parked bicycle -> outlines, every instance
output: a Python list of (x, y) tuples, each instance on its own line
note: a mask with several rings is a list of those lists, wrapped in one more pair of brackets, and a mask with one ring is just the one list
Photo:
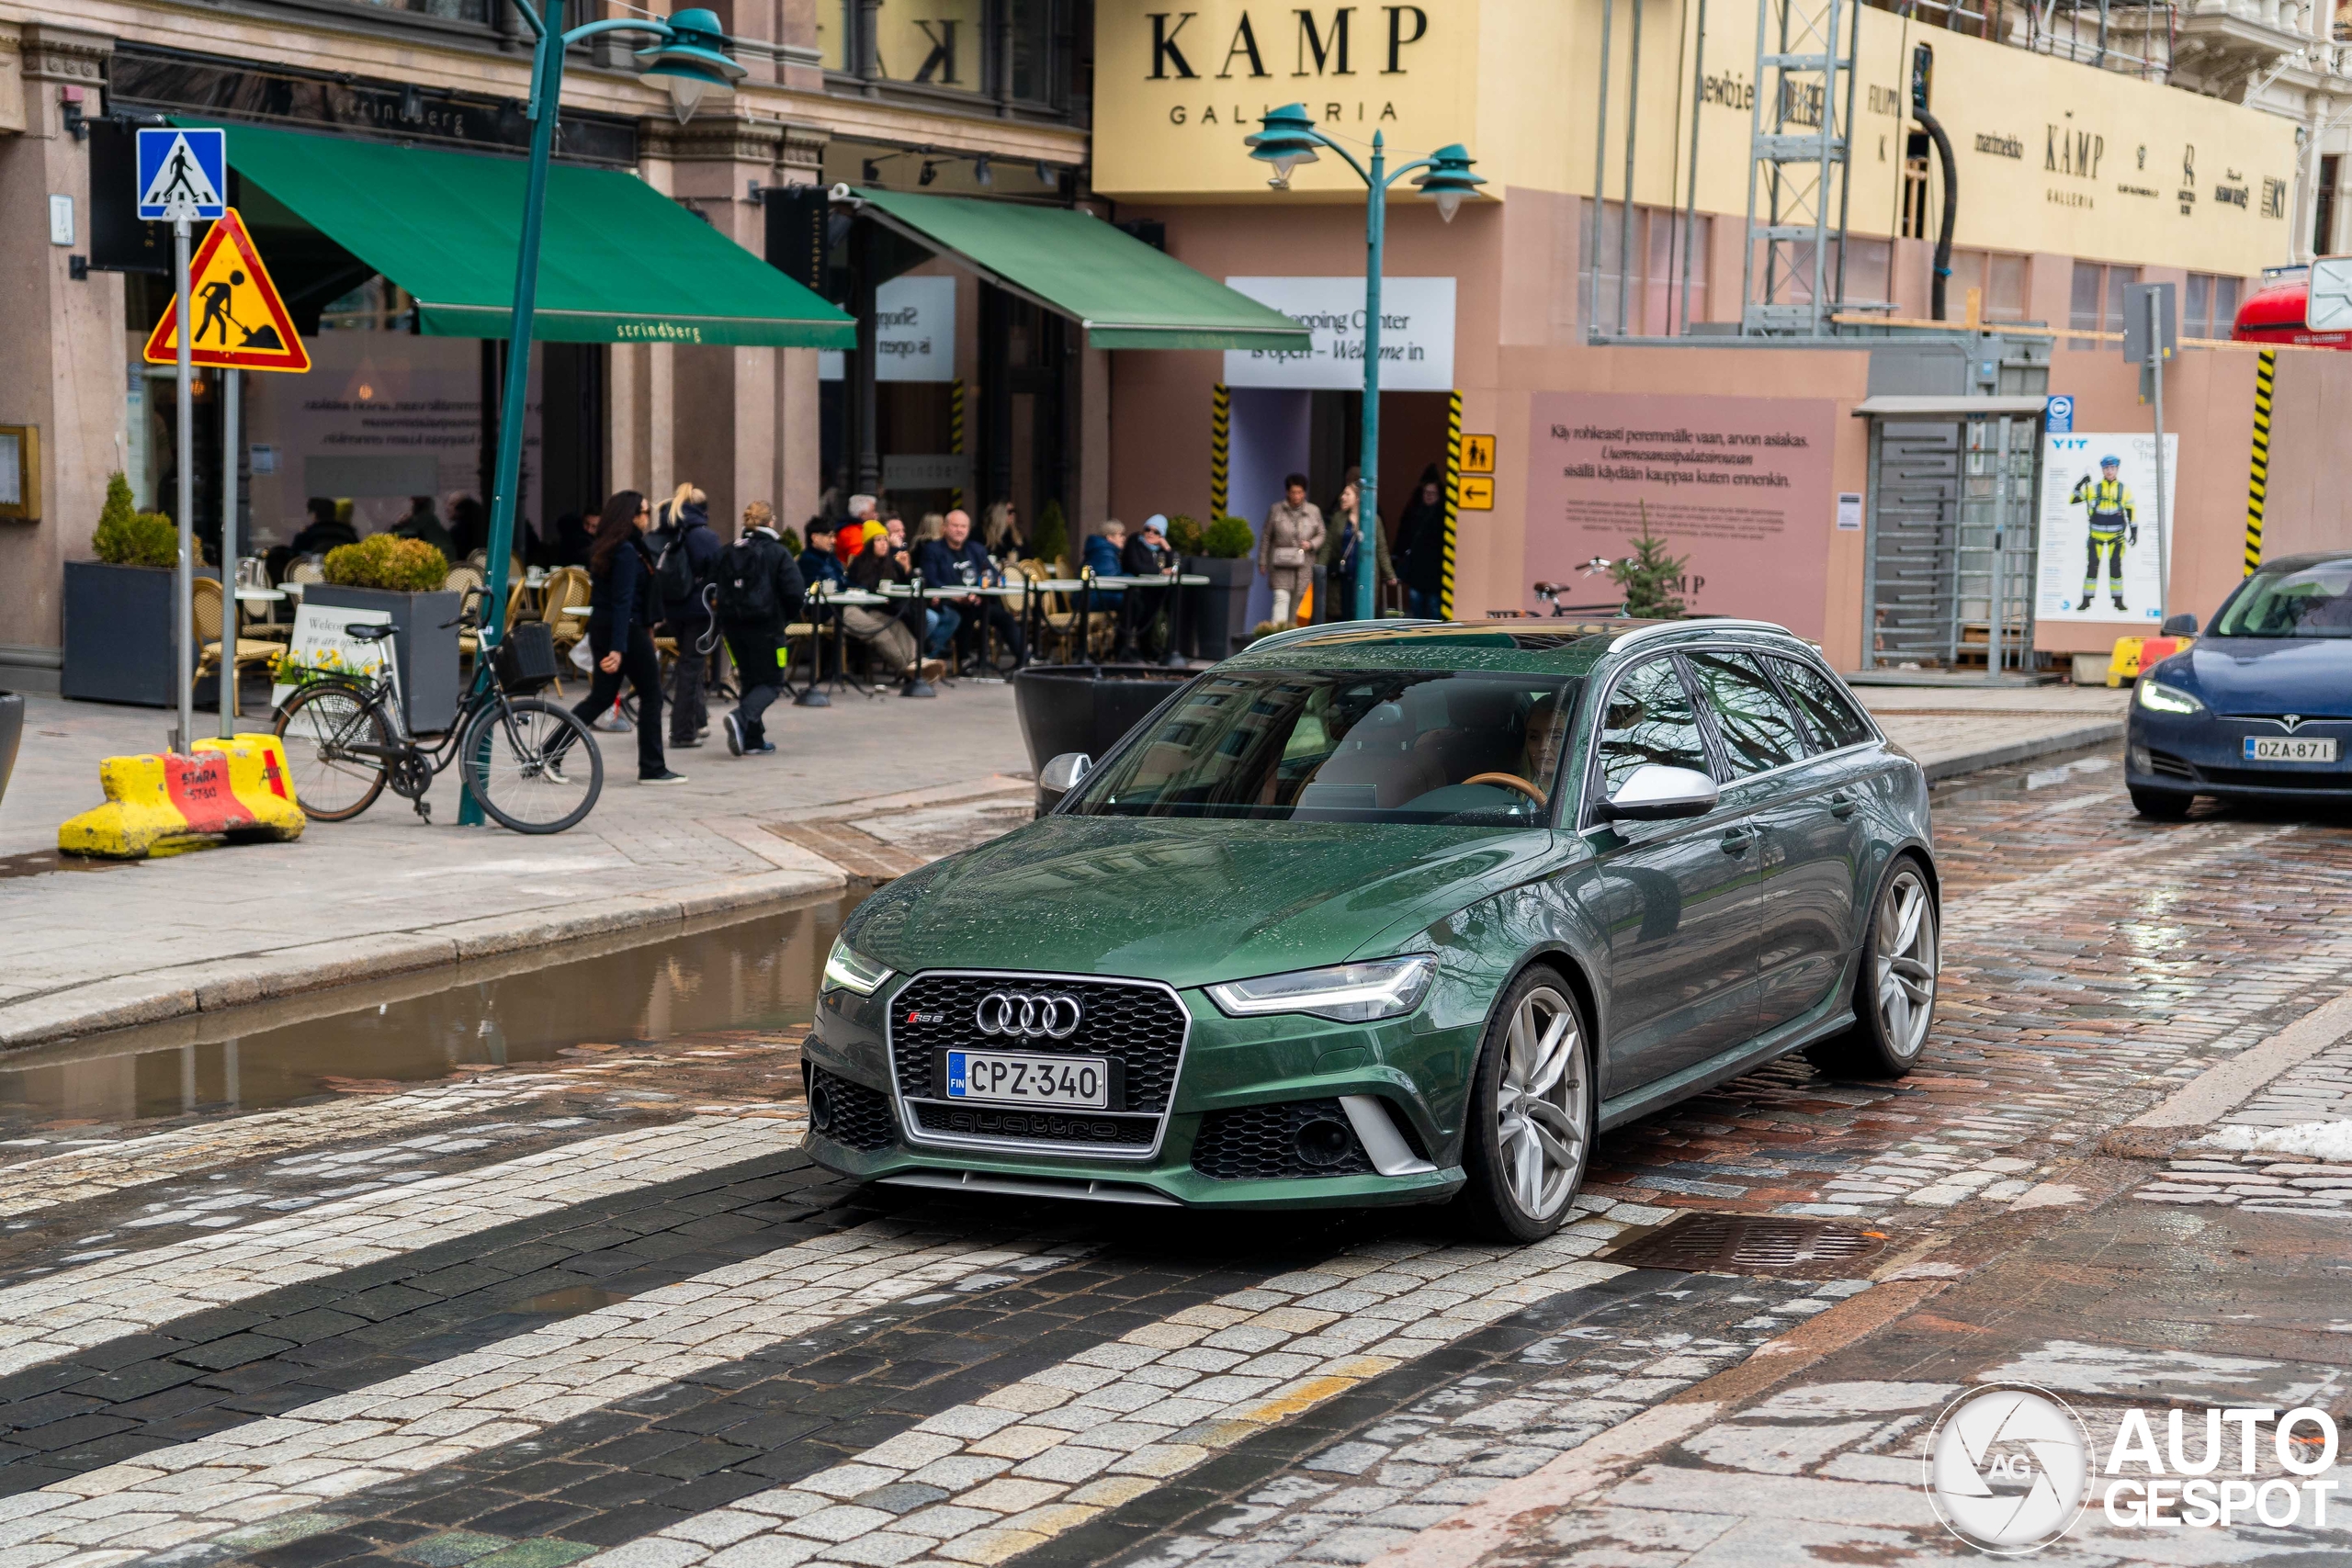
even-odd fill
[[(1625, 614), (1623, 595), (1611, 602), (1592, 604), (1563, 604), (1560, 597), (1574, 591), (1573, 585), (1538, 581), (1531, 584), (1532, 592), (1550, 605), (1552, 617), (1597, 615), (1606, 617), (1621, 617)], [(1582, 565), (1581, 575), (1585, 579), (1605, 572), (1614, 564), (1605, 558), (1596, 557)]]
[[(483, 649), (452, 725), (433, 746), (423, 746), (408, 729), (398, 681), (397, 627), (390, 625), (345, 625), (345, 634), (363, 642), (391, 641), (381, 675), (370, 678), (334, 674), (311, 679), (288, 698), (276, 716), (298, 800), (308, 816), (326, 821), (350, 820), (365, 811), (388, 786), (430, 821), (426, 793), (434, 777), (457, 761), (463, 787), (491, 818), (510, 829), (533, 835), (560, 832), (584, 819), (601, 793), (602, 756), (589, 728), (567, 708), (535, 696), (509, 694), (509, 682), (527, 691), (553, 678), (552, 650), (525, 671), (514, 638)], [(478, 613), (469, 608), (456, 624), (478, 628)]]

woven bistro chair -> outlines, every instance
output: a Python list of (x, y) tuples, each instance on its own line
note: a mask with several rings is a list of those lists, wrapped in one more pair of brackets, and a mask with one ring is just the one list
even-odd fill
[[(197, 676), (211, 673), (220, 667), (222, 655), (223, 590), (218, 579), (198, 576), (192, 583), (191, 618), (198, 647)], [(273, 640), (239, 636), (234, 638), (234, 673), (229, 678), (234, 681), (248, 668), (272, 668), (285, 645)]]

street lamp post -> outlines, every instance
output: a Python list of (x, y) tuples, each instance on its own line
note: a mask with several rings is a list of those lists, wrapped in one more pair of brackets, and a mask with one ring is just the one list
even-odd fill
[[(718, 16), (707, 9), (680, 10), (668, 18), (616, 18), (563, 30), (564, 0), (544, 0), (544, 15), (527, 0), (514, 0), (536, 38), (532, 87), (526, 116), (533, 122), (504, 386), (503, 389), (478, 658), (488, 658), (502, 634), (514, 528), (547, 178), (560, 115), (564, 55), (568, 46), (596, 34), (626, 32), (649, 36), (656, 41), (635, 54), (648, 74), (667, 80), (677, 118), (685, 122), (707, 88), (730, 89), (748, 71), (725, 52), (726, 34)], [(459, 822), (479, 826), (482, 814), (469, 793), (461, 795)]]
[(1450, 224), (1464, 197), (1476, 195), (1484, 179), (1470, 172), (1474, 162), (1461, 143), (1453, 144), (1390, 171), (1386, 169), (1384, 134), (1374, 131), (1368, 167), (1339, 142), (1318, 131), (1304, 105), (1294, 103), (1265, 114), (1259, 132), (1245, 139), (1252, 157), (1273, 164), (1272, 188), (1287, 191), (1292, 172), (1300, 164), (1318, 161), (1317, 147), (1335, 151), (1366, 184), (1366, 300), (1363, 333), (1364, 392), (1359, 457), (1359, 532), (1352, 615), (1363, 621), (1375, 619), (1377, 547), (1372, 530), (1377, 527), (1377, 490), (1382, 269), (1387, 187), (1407, 175), (1419, 173), (1412, 185), (1435, 201), (1442, 220)]

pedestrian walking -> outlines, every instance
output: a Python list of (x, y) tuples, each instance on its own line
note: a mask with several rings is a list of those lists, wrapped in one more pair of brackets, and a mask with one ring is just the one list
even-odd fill
[(1325, 524), (1320, 510), (1306, 499), (1306, 478), (1294, 472), (1286, 477), (1284, 499), (1272, 506), (1259, 541), (1258, 567), (1273, 590), (1270, 618), (1277, 627), (1289, 624), (1294, 607), (1311, 579), (1314, 557), (1325, 540)]
[(801, 570), (774, 524), (773, 509), (763, 502), (753, 502), (745, 508), (742, 533), (718, 557), (712, 575), (715, 616), (736, 667), (742, 692), (736, 708), (723, 716), (727, 743), (732, 755), (772, 754), (776, 749), (766, 738), (763, 717), (780, 692), (786, 651), (786, 628), (800, 606), (807, 586)]
[[(1329, 603), (1319, 607), (1317, 618), (1327, 623), (1355, 618), (1355, 579), (1363, 555), (1365, 529), (1360, 518), (1360, 471), (1351, 467), (1328, 516), (1326, 536), (1320, 551), (1320, 561), (1325, 570), (1324, 595)], [(1385, 537), (1376, 515), (1369, 525), (1374, 554), (1375, 581), (1385, 587), (1396, 581)]]
[(706, 492), (689, 483), (681, 483), (663, 507), (650, 538), (664, 622), (677, 647), (672, 668), (670, 700), (670, 745), (688, 750), (699, 746), (709, 725), (705, 693), (707, 671), (718, 643), (711, 606), (711, 584), (718, 558), (727, 547), (708, 523)]
[(1426, 466), (1413, 497), (1401, 515), (1397, 537), (1398, 570), (1405, 586), (1408, 616), (1418, 619), (1441, 619), (1445, 546), (1445, 514), (1438, 467), (1433, 463)]
[(604, 507), (590, 557), (592, 592), (588, 636), (596, 668), (587, 697), (572, 710), (589, 724), (613, 706), (625, 682), (635, 689), (639, 708), (637, 724), (639, 782), (654, 784), (684, 783), (684, 778), (668, 769), (662, 745), (660, 668), (651, 630), (660, 611), (654, 583), (654, 559), (642, 536), (652, 522), (650, 506), (639, 491), (623, 491), (612, 495)]

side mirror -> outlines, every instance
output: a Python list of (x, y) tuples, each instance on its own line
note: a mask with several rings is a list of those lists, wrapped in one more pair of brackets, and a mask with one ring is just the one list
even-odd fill
[(2161, 635), (2166, 637), (2193, 637), (2198, 634), (2199, 623), (2194, 614), (2183, 612), (2168, 616), (2162, 623)]
[(1702, 817), (1715, 809), (1720, 799), (1717, 785), (1709, 775), (1691, 770), (1657, 764), (1645, 764), (1636, 769), (1615, 794), (1600, 804), (1598, 814), (1605, 820), (1651, 821)]
[(1089, 753), (1069, 752), (1057, 755), (1047, 761), (1040, 771), (1037, 781), (1035, 815), (1041, 818), (1050, 812), (1069, 791), (1076, 786), (1091, 768), (1092, 761)]

